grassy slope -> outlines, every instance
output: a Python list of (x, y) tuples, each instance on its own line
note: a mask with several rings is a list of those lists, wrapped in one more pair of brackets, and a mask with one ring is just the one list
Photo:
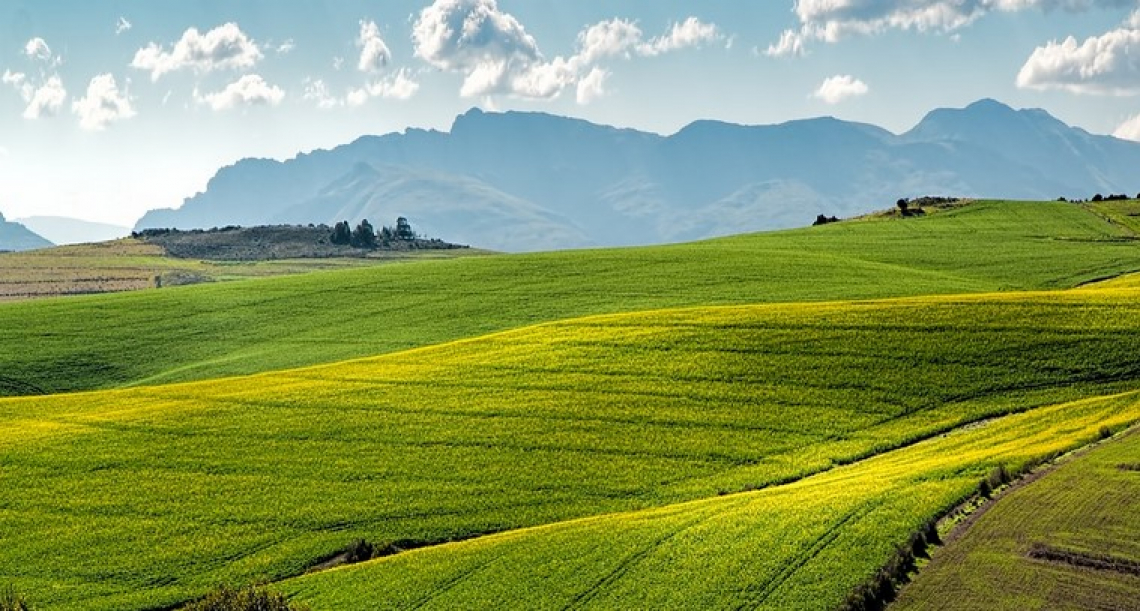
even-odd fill
[(1140, 566), (1140, 435), (1133, 434), (1106, 444), (1067, 463), (1045, 477), (1007, 495), (978, 520), (962, 538), (936, 553), (934, 559), (902, 593), (896, 609), (924, 609), (934, 607), (947, 610), (990, 609), (1133, 609), (1140, 599), (1140, 576), (1123, 572), (1079, 568), (1061, 563), (1030, 559), (1028, 555), (1034, 544), (1044, 544), (1053, 549), (1121, 559)]
[[(286, 581), (278, 587), (317, 608), (343, 610), (391, 608), (691, 608), (836, 609), (852, 589), (883, 565), (896, 547), (934, 515), (971, 493), (989, 469), (999, 464), (1017, 465), (1095, 438), (1097, 427), (1109, 422), (1121, 427), (1140, 418), (1140, 396), (1128, 395), (1050, 406), (975, 426), (784, 486), (656, 509), (591, 518), (437, 547)], [(959, 596), (952, 588), (939, 593), (939, 602)], [(1136, 532), (1134, 523), (1120, 534)]]
[(328, 362), (432, 344), (543, 321), (601, 313), (693, 305), (855, 299), (926, 294), (1063, 287), (1140, 268), (1140, 243), (1120, 239), (1132, 232), (1076, 205), (988, 202), (912, 220), (843, 223), (802, 230), (744, 236), (676, 246), (473, 258), (126, 294), (0, 305), (0, 394), (26, 394), (37, 389), (54, 392), (203, 379)]
[[(195, 384), (0, 401), (0, 531), (6, 534), (0, 558), (19, 588), (47, 604), (70, 608), (123, 609), (165, 604), (198, 594), (220, 580), (243, 581), (289, 575), (360, 536), (379, 542), (403, 539), (433, 541), (611, 512), (665, 505), (785, 481), (905, 443), (978, 418), (1133, 389), (1140, 378), (1140, 293), (1133, 289), (916, 298), (897, 301), (701, 308), (570, 320), (416, 351), (315, 368)], [(974, 467), (950, 463), (930, 477), (954, 480), (915, 490), (916, 505), (897, 510), (906, 524), (959, 496)], [(1069, 444), (1108, 420), (1119, 424), (1136, 417), (1131, 401), (1091, 414), (1061, 410), (1081, 419), (1052, 432), (1052, 444)], [(820, 507), (818, 526), (834, 522), (833, 504)], [(846, 584), (868, 567), (841, 565)], [(803, 553), (804, 540), (793, 539), (782, 553)]]

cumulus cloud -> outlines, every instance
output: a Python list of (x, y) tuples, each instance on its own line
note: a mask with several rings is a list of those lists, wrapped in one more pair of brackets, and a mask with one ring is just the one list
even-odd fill
[(593, 67), (589, 73), (578, 82), (576, 99), (578, 104), (583, 105), (589, 104), (594, 100), (605, 95), (605, 81), (611, 74), (607, 71), (598, 67)]
[(126, 90), (120, 92), (113, 74), (99, 74), (90, 80), (85, 96), (72, 102), (72, 110), (79, 118), (82, 130), (101, 131), (114, 122), (128, 119), (136, 115), (129, 94)]
[(557, 98), (566, 88), (575, 87), (580, 91), (579, 99), (590, 100), (599, 92), (608, 72), (594, 70), (599, 61), (612, 57), (654, 56), (684, 48), (693, 47), (722, 38), (716, 26), (692, 17), (675, 24), (663, 35), (647, 40), (635, 22), (617, 18), (591, 25), (578, 34), (576, 53), (569, 57), (559, 56), (549, 60), (543, 56), (535, 39), (514, 16), (500, 10), (495, 0), (438, 0), (421, 11), (413, 26), (413, 38), (416, 56), (436, 68), (461, 74), (464, 78), (459, 93), (465, 97), (485, 97), (502, 94), (534, 99)]
[(115, 34), (118, 35), (130, 30), (133, 26), (131, 22), (124, 17), (120, 16), (116, 24), (115, 29)]
[(62, 107), (67, 96), (67, 92), (58, 76), (51, 76), (42, 85), (32, 91), (31, 96), (24, 99), (28, 104), (23, 114), (25, 119), (37, 119), (43, 117), (55, 116)]
[(1140, 113), (1122, 123), (1112, 134), (1118, 138), (1140, 142)]
[(276, 53), (279, 55), (284, 55), (289, 53), (295, 49), (295, 44), (294, 40), (290, 38), (286, 40), (276, 47)]
[(379, 29), (375, 22), (361, 20), (357, 44), (361, 49), (358, 65), (358, 69), (362, 72), (378, 72), (384, 69), (391, 61), (391, 52), (381, 37)]
[(238, 80), (228, 85), (221, 91), (203, 96), (194, 94), (200, 104), (207, 105), (217, 112), (245, 106), (274, 106), (280, 103), (285, 97), (285, 92), (279, 87), (269, 85), (260, 75), (253, 74), (243, 76)]
[(869, 89), (866, 83), (849, 75), (838, 75), (826, 78), (812, 95), (830, 105), (834, 105), (850, 98), (862, 96), (868, 93)]
[(217, 27), (203, 34), (193, 27), (186, 30), (179, 41), (168, 51), (161, 45), (153, 43), (137, 51), (131, 64), (134, 68), (151, 71), (151, 81), (156, 81), (164, 74), (180, 70), (187, 69), (202, 73), (223, 69), (241, 69), (253, 66), (264, 56), (256, 43), (245, 34), (236, 23), (230, 22)]
[(1019, 71), (1016, 81), (1018, 87), (1037, 90), (1058, 89), (1080, 94), (1098, 94), (1133, 95), (1140, 94), (1140, 11), (1137, 11), (1121, 26), (1100, 36), (1093, 36), (1080, 43), (1071, 36), (1060, 42), (1051, 41), (1044, 46), (1036, 48)]
[(779, 41), (770, 45), (765, 53), (770, 56), (782, 56), (803, 54), (809, 41), (835, 42), (852, 35), (873, 35), (892, 29), (947, 33), (967, 26), (987, 14), (994, 12), (1015, 12), (1028, 9), (1049, 10), (1087, 11), (1096, 8), (1117, 8), (1130, 5), (1135, 0), (846, 0), (796, 0), (794, 12), (800, 25), (797, 29), (784, 30)]
[(55, 116), (62, 107), (67, 95), (61, 79), (57, 76), (45, 78), (39, 86), (33, 85), (24, 73), (6, 70), (0, 77), (0, 83), (13, 87), (27, 105), (22, 115), (25, 119), (37, 119), (43, 117)]
[(379, 98), (405, 100), (413, 96), (419, 90), (419, 83), (415, 81), (410, 71), (405, 68), (388, 77), (377, 80), (362, 87), (349, 90), (344, 101), (350, 106), (361, 106), (371, 98)]

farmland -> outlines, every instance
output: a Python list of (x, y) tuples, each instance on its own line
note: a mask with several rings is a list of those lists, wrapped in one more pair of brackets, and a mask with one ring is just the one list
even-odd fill
[(123, 292), (200, 283), (265, 277), (368, 266), (387, 262), (448, 256), (458, 256), (456, 252), (394, 253), (367, 258), (349, 257), (272, 260), (268, 261), (203, 261), (169, 256), (161, 246), (129, 238), (106, 242), (66, 246), (20, 252), (0, 253), (0, 302), (62, 296)]
[(1140, 434), (1132, 434), (1099, 447), (1021, 489), (1015, 490), (981, 517), (961, 539), (935, 554), (932, 562), (900, 596), (898, 609), (927, 609), (936, 600), (940, 609), (1127, 609), (1140, 600), (1140, 543), (1136, 535), (1140, 522)]
[(673, 246), (464, 258), (132, 293), (0, 305), (0, 390), (0, 394), (59, 392), (198, 380), (329, 362), (403, 350), (562, 318), (683, 306), (866, 299), (915, 295), (1063, 288), (1140, 269), (1140, 244), (1131, 230), (1085, 208), (1071, 204), (981, 202), (921, 219), (840, 223), (817, 228), (743, 236)]
[[(642, 537), (659, 531), (650, 522), (673, 505), (758, 488), (797, 496), (800, 484), (778, 486), (816, 473), (866, 494), (837, 505), (822, 502), (835, 494), (820, 492), (817, 529), (870, 498), (886, 504), (873, 541), (853, 532), (845, 544), (886, 546), (895, 536), (963, 496), (999, 455), (1014, 462), (1076, 445), (1104, 426), (1121, 427), (1135, 421), (1140, 315), (1136, 290), (1088, 290), (916, 298), (873, 302), (775, 305), (670, 310), (570, 320), (381, 357), (237, 379), (0, 401), (0, 453), (6, 497), (0, 529), (10, 534), (0, 559), (20, 588), (50, 605), (91, 609), (147, 608), (193, 597), (221, 580), (243, 582), (292, 576), (361, 537), (376, 542), (435, 542), (650, 507)], [(978, 442), (986, 451), (938, 463), (945, 450), (933, 450), (919, 469), (902, 453), (881, 454), (982, 419), (1020, 412), (1002, 437)], [(835, 466), (892, 464), (892, 455), (924, 485), (894, 495), (891, 477), (871, 466), (851, 481)], [(827, 588), (830, 597), (871, 571), (880, 556), (870, 556)], [(788, 554), (805, 554), (805, 539), (786, 542)], [(733, 496), (743, 515), (768, 514)], [(884, 500), (895, 495), (906, 501), (900, 508)]]
[[(43, 609), (156, 609), (195, 599), (219, 583), (265, 582), (316, 609), (496, 606), (831, 609), (878, 571), (913, 532), (966, 498), (997, 465), (1016, 470), (1140, 423), (1140, 280), (1140, 251), (1127, 206), (980, 202), (906, 220), (883, 218), (673, 246), (456, 258), (125, 293), (0, 304), (0, 417), (0, 588), (11, 585)], [(1104, 518), (1093, 530), (1043, 544), (1134, 559), (1135, 524)], [(1045, 487), (1051, 501), (1079, 501), (1133, 473), (1097, 469), (1093, 478)], [(396, 555), (308, 575), (361, 539)], [(1135, 455), (1134, 435), (1095, 451)], [(1127, 508), (1117, 497), (1100, 497), (1105, 507)]]

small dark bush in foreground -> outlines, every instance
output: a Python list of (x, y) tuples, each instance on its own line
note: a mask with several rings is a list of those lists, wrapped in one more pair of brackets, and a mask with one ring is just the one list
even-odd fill
[(0, 611), (33, 611), (33, 608), (24, 597), (17, 593), (13, 588), (9, 587), (0, 591)]
[(260, 588), (249, 586), (241, 588), (232, 588), (223, 585), (208, 594), (201, 600), (183, 607), (183, 611), (310, 611), (307, 606), (295, 603), (291, 604), (283, 595)]

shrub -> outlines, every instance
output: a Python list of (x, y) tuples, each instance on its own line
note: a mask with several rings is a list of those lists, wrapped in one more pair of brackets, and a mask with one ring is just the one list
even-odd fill
[(183, 611), (310, 611), (307, 606), (295, 603), (291, 604), (283, 595), (260, 588), (252, 586), (237, 588), (222, 585), (208, 594), (201, 600), (182, 607)]
[(8, 587), (0, 591), (0, 611), (31, 611), (34, 609), (27, 600), (22, 596), (12, 587)]

